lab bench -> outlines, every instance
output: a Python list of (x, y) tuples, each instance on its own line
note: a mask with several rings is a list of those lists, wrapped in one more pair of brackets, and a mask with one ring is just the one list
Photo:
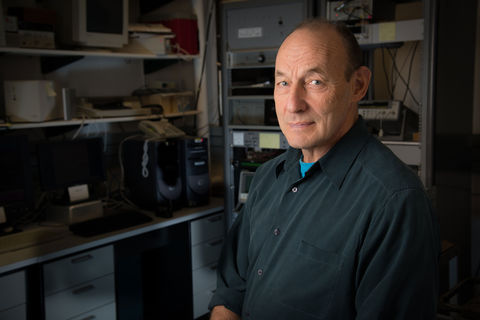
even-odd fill
[(208, 313), (207, 306), (216, 284), (215, 267), (223, 242), (225, 227), (223, 208), (223, 199), (211, 198), (208, 205), (175, 211), (172, 218), (153, 217), (152, 222), (92, 237), (81, 237), (69, 232), (67, 226), (40, 226), (24, 231), (27, 238), (39, 238), (39, 243), (32, 245), (21, 245), (22, 240), (11, 243), (3, 236), (0, 240), (0, 319), (53, 319), (146, 319), (170, 318), (181, 319), (196, 319)]

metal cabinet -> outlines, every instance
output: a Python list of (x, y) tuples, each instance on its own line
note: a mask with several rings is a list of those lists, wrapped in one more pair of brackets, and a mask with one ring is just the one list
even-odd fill
[(258, 48), (278, 47), (286, 36), (299, 22), (303, 20), (305, 9), (303, 1), (297, 1), (283, 2), (277, 1), (273, 3), (259, 3), (255, 7), (249, 6), (230, 6), (225, 12), (228, 23), (227, 33), (228, 51), (234, 50)]
[[(222, 17), (222, 33), (225, 40), (222, 47), (222, 89), (224, 116), (225, 155), (224, 159), (225, 177), (225, 207), (228, 227), (232, 224), (241, 207), (238, 195), (240, 176), (243, 170), (254, 171), (258, 165), (282, 152), (288, 145), (276, 122), (273, 96), (275, 59), (278, 47), (287, 33), (308, 16), (324, 16), (344, 2), (336, 1), (318, 0), (316, 1), (291, 1), (287, 4), (283, 1), (244, 1), (240, 3), (226, 3), (221, 7)], [(407, 138), (402, 134), (389, 139), (385, 136), (378, 136), (401, 160), (416, 170), (427, 189), (432, 188), (432, 150), (433, 70), (434, 58), (432, 1), (424, 0), (420, 5), (421, 17), (396, 19), (391, 14), (395, 11), (392, 3), (388, 9), (392, 21), (385, 22), (369, 21), (361, 25), (360, 31), (352, 28), (364, 52), (364, 63), (371, 66), (375, 75), (364, 105), (360, 104), (359, 112), (367, 120), (377, 117), (391, 116), (385, 109), (398, 105), (390, 102), (404, 98), (404, 91), (411, 92), (414, 85), (416, 97), (409, 97), (416, 102), (403, 104), (395, 123), (403, 128), (403, 123), (416, 122), (415, 138)], [(416, 48), (413, 83), (409, 83), (406, 75), (394, 75), (399, 84), (402, 76), (406, 89), (397, 84), (397, 95), (389, 98), (382, 110), (371, 106), (368, 102), (377, 102), (381, 97), (378, 93), (386, 90), (373, 85), (382, 82), (383, 72), (380, 53), (386, 55), (390, 62), (387, 72), (391, 72), (393, 58), (389, 58), (389, 53), (395, 54), (396, 50), (401, 47), (410, 54), (409, 47)], [(401, 115), (414, 114), (413, 121), (404, 121)], [(354, 8), (357, 2), (370, 2), (358, 0), (345, 5)], [(387, 13), (374, 10), (374, 14), (379, 13), (378, 17)], [(271, 38), (263, 38), (266, 29)], [(404, 8), (398, 12), (410, 10)], [(409, 11), (404, 17), (411, 15)]]
[(75, 317), (85, 317), (96, 316), (103, 319), (116, 319), (115, 306), (115, 291), (113, 246), (106, 246), (49, 263), (43, 265), (44, 288), (45, 302), (45, 317), (47, 320), (68, 319)]
[(11, 274), (0, 277), (0, 298), (0, 319), (5, 320), (19, 320), (26, 319), (26, 292), (25, 271), (21, 270)]
[(208, 305), (216, 287), (216, 269), (217, 263), (224, 241), (224, 235), (225, 231), (224, 224), (224, 212), (190, 222), (191, 251), (192, 265), (193, 313), (195, 318), (205, 315), (208, 311)]
[(225, 161), (224, 165), (226, 194), (225, 199), (226, 220), (227, 227), (231, 225), (236, 216), (236, 212), (239, 177), (240, 170), (254, 170), (256, 164), (260, 163), (262, 159), (251, 160), (249, 156), (261, 150), (272, 156), (282, 152), (288, 145), (276, 122), (276, 118), (273, 100), (274, 66), (277, 50), (284, 39), (300, 22), (311, 15), (313, 2), (308, 0), (285, 1), (249, 1), (224, 3), (221, 7), (222, 29), (222, 35), (225, 40), (222, 44), (222, 96), (225, 145)]

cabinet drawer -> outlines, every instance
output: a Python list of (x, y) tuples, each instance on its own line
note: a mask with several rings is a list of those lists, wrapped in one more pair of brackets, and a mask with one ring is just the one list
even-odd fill
[(192, 270), (211, 264), (218, 260), (224, 243), (224, 237), (212, 239), (206, 242), (196, 245), (192, 247)]
[(65, 319), (73, 317), (115, 301), (115, 296), (114, 275), (112, 274), (103, 277), (52, 295), (45, 298), (45, 311), (46, 319), (50, 320)]
[(224, 222), (224, 213), (222, 213), (213, 215), (211, 216), (193, 221), (190, 225), (191, 229), (191, 242), (192, 246), (207, 240), (218, 237), (224, 236), (225, 227)]
[(80, 315), (77, 317), (72, 318), (69, 320), (93, 320), (97, 319), (102, 320), (115, 320), (116, 318), (116, 305), (115, 303), (111, 303), (109, 304), (101, 307), (91, 311), (85, 313)]
[(27, 305), (23, 304), (16, 307), (7, 310), (1, 311), (0, 312), (0, 319), (3, 320), (26, 320), (26, 306)]
[(215, 288), (213, 287), (208, 289), (207, 289), (194, 295), (193, 298), (194, 319), (199, 318), (199, 317), (204, 315), (209, 312), (208, 307), (208, 305), (214, 293)]
[(197, 269), (192, 272), (192, 278), (193, 294), (196, 294), (205, 290), (212, 287), (216, 287), (216, 270), (217, 264), (216, 262), (208, 266)]
[(86, 252), (50, 263), (44, 264), (43, 268), (44, 276), (44, 288), (46, 296), (73, 286), (114, 272), (113, 256), (113, 246), (107, 246)]
[[(25, 271), (20, 271), (11, 274), (0, 277), (0, 310), (4, 310), (22, 304), (26, 302), (26, 293), (25, 275)], [(9, 290), (5, 290), (6, 287)]]

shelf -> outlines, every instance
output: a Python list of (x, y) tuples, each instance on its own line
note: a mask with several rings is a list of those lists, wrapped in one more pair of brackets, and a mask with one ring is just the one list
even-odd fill
[(197, 55), (188, 55), (176, 54), (160, 55), (152, 54), (123, 52), (119, 51), (99, 50), (68, 50), (46, 49), (20, 48), (14, 47), (0, 47), (0, 53), (4, 53), (21, 55), (42, 56), (49, 56), (53, 57), (57, 56), (72, 56), (83, 57), (87, 56), (92, 57), (123, 58), (130, 59), (176, 59), (191, 60), (199, 57)]
[(278, 126), (257, 125), (256, 125), (229, 125), (228, 128), (232, 130), (252, 130), (271, 131), (280, 131), (280, 127)]
[(260, 65), (261, 64), (250, 65), (244, 64), (246, 65), (236, 65), (227, 67), (227, 69), (231, 70), (236, 69), (256, 69), (267, 68), (271, 68), (269, 69), (275, 68), (275, 66), (274, 64), (270, 64)]
[(190, 110), (192, 111), (187, 111), (174, 113), (166, 114), (163, 116), (166, 118), (174, 118), (186, 116), (191, 116), (196, 115), (201, 113), (200, 111), (196, 110)]
[(415, 147), (420, 147), (420, 142), (412, 141), (401, 141), (385, 140), (381, 140), (382, 143), (386, 145), (406, 146)]
[(276, 52), (278, 51), (278, 47), (259, 47), (257, 48), (252, 48), (234, 49), (229, 49), (229, 52), (234, 53), (250, 53), (255, 52), (253, 53), (260, 52), (267, 52), (271, 51)]
[(165, 97), (185, 96), (192, 96), (194, 95), (193, 91), (180, 91), (178, 92), (157, 92), (153, 93), (153, 94)]
[(249, 85), (232, 85), (231, 88), (232, 90), (239, 89), (274, 89), (273, 84), (267, 84), (269, 85), (263, 84), (253, 84)]
[[(227, 127), (231, 130), (251, 130), (272, 131), (279, 131), (281, 130), (279, 126), (256, 125), (230, 125)], [(412, 141), (399, 141), (385, 140), (380, 141), (386, 146), (410, 148), (415, 149), (420, 149), (420, 142)]]
[(273, 95), (246, 95), (244, 96), (228, 96), (227, 99), (230, 100), (258, 100), (273, 99)]
[(191, 116), (199, 114), (200, 112), (196, 110), (190, 111), (180, 112), (162, 115), (153, 115), (139, 116), (121, 117), (91, 118), (67, 120), (58, 120), (34, 123), (4, 123), (0, 124), (0, 129), (23, 129), (38, 128), (53, 127), (66, 126), (87, 124), (102, 123), (106, 123), (129, 122), (134, 121), (145, 120), (158, 119), (163, 117), (168, 118), (173, 118), (185, 116)]
[(396, 21), (376, 23), (369, 24), (362, 26), (362, 32), (356, 35), (359, 45), (365, 49), (370, 48), (372, 49), (378, 47), (390, 47), (388, 46), (396, 47), (407, 41), (422, 41), (424, 38), (424, 19), (414, 19), (412, 20)]

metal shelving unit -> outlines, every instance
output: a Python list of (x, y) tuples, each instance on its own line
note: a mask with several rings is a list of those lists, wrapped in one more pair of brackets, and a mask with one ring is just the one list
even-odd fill
[[(196, 55), (171, 54), (163, 55), (128, 52), (123, 52), (119, 49), (112, 50), (108, 49), (90, 49), (90, 48), (78, 50), (42, 49), (29, 48), (7, 47), (0, 47), (0, 54), (11, 55), (15, 55), (39, 57), (48, 61), (57, 60), (53, 67), (48, 66), (45, 72), (49, 72), (55, 69), (85, 57), (102, 57), (116, 59), (132, 59), (156, 61), (161, 60), (165, 60), (169, 61), (176, 60), (183, 60), (190, 61), (199, 57)], [(201, 113), (197, 110), (178, 112), (161, 115), (154, 114), (150, 115), (123, 116), (107, 117), (92, 117), (86, 116), (83, 118), (77, 118), (70, 120), (57, 120), (34, 123), (10, 123), (8, 122), (0, 123), (0, 130), (13, 129), (23, 129), (53, 127), (90, 124), (95, 123), (110, 123), (125, 122), (156, 119), (163, 118), (175, 118), (187, 116), (195, 116)], [(190, 95), (191, 93), (179, 92), (181, 93), (163, 93), (162, 96), (185, 95)]]
[[(259, 138), (262, 133), (277, 134), (279, 139), (270, 137), (266, 146), (285, 148), (284, 139), (278, 125), (261, 123), (265, 115), (263, 109), (267, 108), (264, 102), (270, 100), (273, 108), (273, 88), (268, 88), (268, 74), (273, 79), (276, 52), (285, 34), (278, 31), (281, 25), (279, 21), (284, 19), (281, 13), (286, 2), (263, 1), (259, 2), (248, 1), (240, 3), (225, 3), (222, 8), (222, 28), (225, 40), (222, 49), (223, 66), (222, 64), (225, 148), (225, 186), (226, 190), (225, 205), (228, 227), (236, 217), (235, 209), (238, 180), (238, 149), (261, 151), (263, 146)], [(378, 48), (396, 48), (409, 41), (421, 41), (422, 47), (419, 77), (421, 95), (419, 99), (419, 141), (385, 140), (381, 141), (387, 146), (405, 163), (417, 169), (420, 177), (427, 189), (432, 188), (432, 91), (434, 56), (432, 43), (434, 36), (434, 9), (431, 0), (424, 0), (423, 5), (423, 18), (399, 23), (393, 21), (381, 26), (373, 24), (367, 28), (370, 38), (362, 39), (361, 46), (365, 52), (372, 52)], [(313, 4), (308, 1), (298, 1), (304, 8), (300, 20), (313, 15)], [(317, 15), (326, 16), (327, 0), (315, 1)], [(395, 32), (386, 39), (381, 31), (382, 26)], [(270, 39), (262, 41), (261, 32), (268, 29)], [(254, 20), (263, 12), (263, 21)], [(423, 23), (423, 33), (417, 27)], [(284, 17), (300, 16), (290, 14)], [(374, 62), (371, 56), (368, 61)], [(238, 117), (243, 112), (244, 117)], [(272, 22), (278, 22), (277, 26)]]
[(241, 159), (240, 153), (268, 152), (277, 153), (287, 148), (288, 144), (278, 125), (270, 115), (274, 114), (273, 94), (275, 58), (278, 48), (285, 37), (297, 24), (312, 14), (312, 1), (306, 0), (289, 1), (283, 0), (279, 1), (263, 0), (258, 1), (233, 2), (225, 3), (221, 6), (223, 46), (222, 44), (222, 91), (224, 112), (225, 159), (224, 166), (226, 195), (225, 200), (225, 208), (227, 228), (231, 225), (236, 216), (238, 179), (242, 164), (252, 170), (256, 167), (246, 159)]
[(20, 48), (17, 47), (0, 47), (0, 53), (21, 55), (40, 56), (73, 56), (82, 57), (86, 56), (97, 57), (122, 58), (127, 59), (176, 59), (191, 60), (199, 57), (196, 55), (190, 55), (172, 54), (162, 55), (141, 53), (123, 52), (120, 50), (94, 50), (90, 49), (84, 50), (71, 50), (49, 49)]
[(75, 125), (79, 125), (99, 123), (112, 123), (125, 122), (145, 120), (150, 120), (162, 118), (174, 118), (186, 116), (192, 116), (196, 115), (200, 113), (199, 111), (187, 111), (162, 115), (129, 116), (125, 117), (85, 118), (86, 119), (57, 120), (34, 123), (0, 123), (0, 129), (28, 129), (37, 128), (54, 127)]

